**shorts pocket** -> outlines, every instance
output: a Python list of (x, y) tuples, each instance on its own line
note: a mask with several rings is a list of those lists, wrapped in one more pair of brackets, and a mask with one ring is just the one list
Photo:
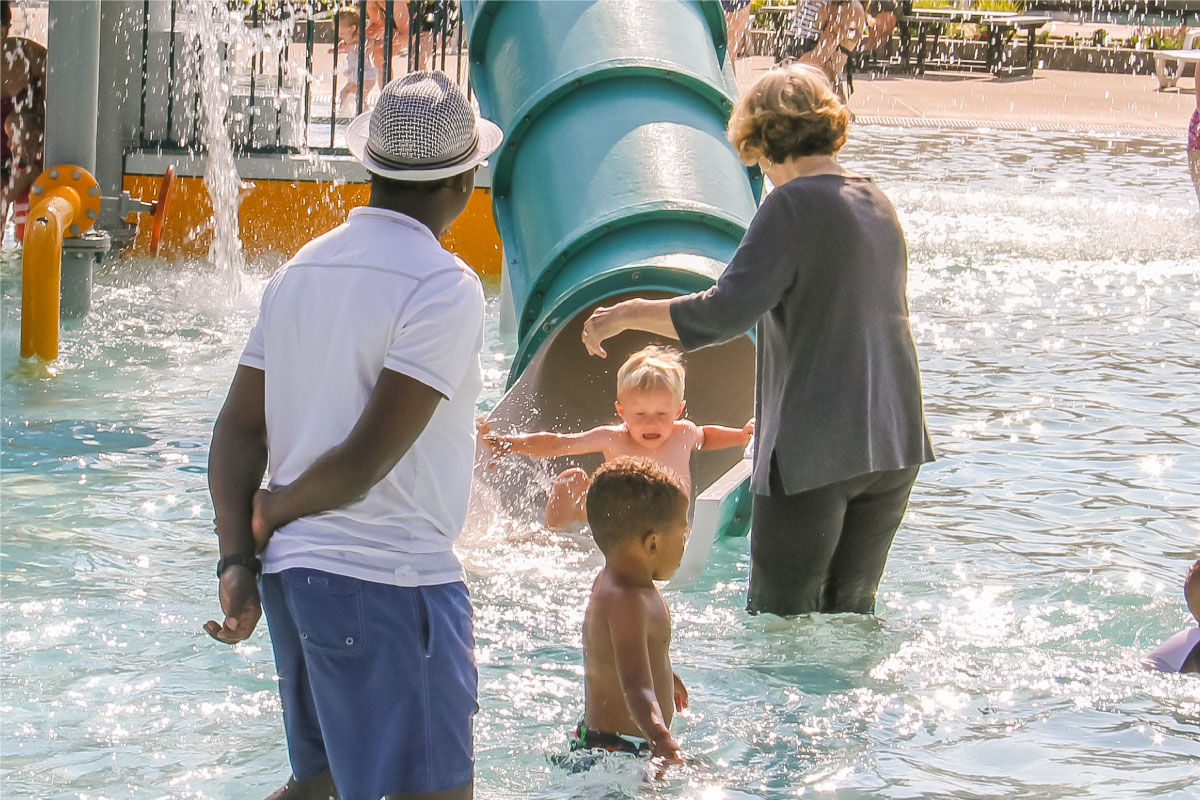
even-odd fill
[(330, 655), (353, 656), (365, 650), (366, 645), (361, 583), (355, 579), (314, 570), (289, 570), (284, 573), (287, 598), (303, 649), (314, 649)]
[(427, 660), (431, 656), (433, 648), (433, 632), (431, 622), (431, 611), (429, 605), (429, 598), (425, 587), (418, 587), (414, 594), (415, 629), (418, 635), (423, 654)]

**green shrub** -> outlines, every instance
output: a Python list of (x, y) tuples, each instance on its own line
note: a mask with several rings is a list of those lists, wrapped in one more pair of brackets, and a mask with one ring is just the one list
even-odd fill
[(1028, 4), (1025, 2), (1019, 2), (1015, 0), (978, 0), (972, 8), (983, 11), (1010, 12), (1018, 14), (1025, 14)]
[(1177, 49), (1182, 48), (1185, 32), (1185, 26), (1181, 25), (1177, 27), (1156, 27), (1135, 29), (1133, 36), (1128, 40), (1128, 44), (1131, 48), (1150, 50)]

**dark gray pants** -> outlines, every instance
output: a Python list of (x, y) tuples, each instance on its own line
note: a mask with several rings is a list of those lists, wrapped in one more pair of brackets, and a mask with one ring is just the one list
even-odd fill
[(751, 567), (748, 608), (751, 613), (766, 612), (783, 615), (823, 612), (871, 613), (891, 543), (902, 519), (919, 467), (914, 467), (870, 473), (797, 494), (785, 495), (772, 463), (770, 495), (755, 495), (751, 535)]

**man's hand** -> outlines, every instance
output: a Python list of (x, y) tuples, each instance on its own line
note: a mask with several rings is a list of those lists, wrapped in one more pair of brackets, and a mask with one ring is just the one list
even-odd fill
[(256, 555), (264, 552), (275, 529), (275, 526), (271, 512), (272, 498), (272, 491), (264, 488), (257, 491), (253, 497), (252, 502), (251, 527)]
[(673, 691), (675, 710), (679, 712), (689, 707), (689, 696), (688, 691), (678, 674), (673, 672), (674, 693)]
[(213, 620), (206, 622), (203, 627), (208, 634), (218, 641), (228, 644), (233, 644), (246, 639), (251, 635), (261, 615), (261, 604), (255, 576), (249, 568), (238, 565), (231, 565), (226, 568), (220, 578), (219, 591), (220, 603), (225, 616), (224, 624), (219, 624)]
[(755, 419), (751, 418), (743, 427), (743, 432), (748, 438), (754, 435), (755, 431)]

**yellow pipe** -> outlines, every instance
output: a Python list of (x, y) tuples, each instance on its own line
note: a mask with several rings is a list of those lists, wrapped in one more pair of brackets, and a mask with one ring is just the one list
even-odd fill
[(36, 180), (31, 190), (34, 202), (29, 214), (23, 243), (22, 270), (21, 358), (36, 356), (47, 362), (55, 360), (58, 354), (61, 301), (61, 279), (63, 239), (81, 235), (92, 226), (100, 211), (101, 199), (98, 182), (85, 168), (64, 164), (45, 170)]
[(22, 321), (20, 354), (22, 358), (37, 356), (47, 362), (57, 359), (59, 340), (62, 246), (65, 233), (79, 213), (81, 202), (79, 194), (69, 187), (57, 187), (31, 209), (23, 243), (22, 268)]

